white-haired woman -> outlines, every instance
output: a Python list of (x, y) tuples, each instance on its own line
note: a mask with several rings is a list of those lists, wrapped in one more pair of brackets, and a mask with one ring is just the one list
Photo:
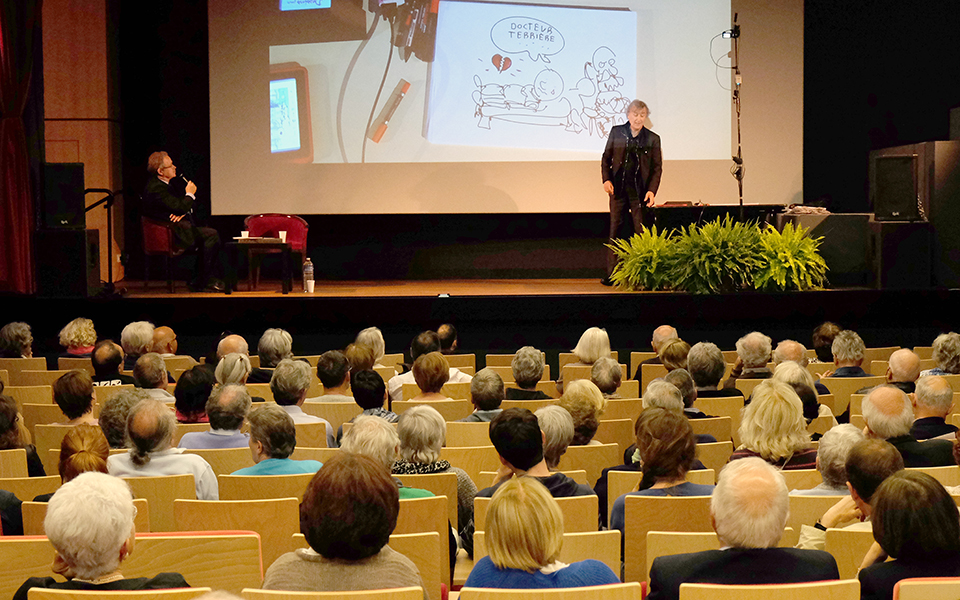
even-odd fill
[(59, 344), (64, 347), (65, 351), (61, 356), (67, 357), (86, 358), (91, 357), (97, 340), (97, 334), (95, 330), (93, 321), (85, 318), (78, 318), (69, 322), (59, 333)]
[[(610, 342), (606, 330), (596, 327), (590, 327), (582, 335), (577, 344), (571, 351), (577, 357), (578, 361), (564, 366), (591, 366), (598, 358), (610, 357), (611, 353)], [(562, 369), (557, 381), (557, 390), (563, 394), (563, 371)]]
[(772, 379), (790, 385), (801, 399), (804, 416), (808, 423), (814, 418), (821, 416), (827, 416), (832, 419), (831, 428), (838, 424), (830, 408), (819, 403), (818, 394), (816, 387), (816, 382), (809, 370), (792, 361), (785, 361), (776, 366)]
[(85, 472), (61, 486), (49, 501), (44, 525), (45, 533), (57, 552), (51, 569), (67, 581), (58, 581), (51, 577), (31, 577), (14, 593), (13, 600), (27, 600), (29, 588), (40, 588), (97, 591), (120, 590), (142, 590), (190, 587), (183, 577), (176, 573), (162, 573), (154, 577), (125, 578), (120, 569), (121, 563), (134, 549), (136, 511), (129, 486), (121, 479), (98, 472)]
[[(215, 378), (219, 386), (230, 385), (246, 385), (249, 377), (252, 372), (252, 365), (249, 358), (246, 354), (236, 353), (230, 353), (220, 359), (215, 370)], [(252, 402), (265, 402), (264, 397), (251, 397)]]
[(385, 341), (380, 329), (376, 327), (368, 327), (359, 332), (355, 340), (356, 344), (364, 345), (370, 347), (374, 353), (375, 367), (382, 367), (381, 361), (385, 355)]
[(744, 410), (739, 432), (742, 445), (730, 456), (730, 461), (751, 457), (759, 457), (771, 464), (784, 470), (805, 469), (814, 469), (816, 465), (817, 449), (812, 447), (810, 435), (807, 431), (801, 401), (792, 387), (779, 381), (765, 380), (754, 389), (751, 402)]
[(465, 471), (459, 468), (451, 466), (449, 462), (440, 458), (440, 452), (445, 442), (446, 424), (441, 414), (433, 407), (420, 405), (408, 409), (401, 414), (398, 423), (398, 432), (400, 443), (400, 459), (394, 463), (392, 471), (396, 474), (456, 473), (458, 482), (458, 531), (462, 531), (473, 520), (473, 505), (478, 488)]

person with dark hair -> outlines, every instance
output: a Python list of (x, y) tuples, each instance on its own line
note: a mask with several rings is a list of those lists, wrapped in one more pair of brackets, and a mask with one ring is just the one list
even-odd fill
[(16, 400), (9, 396), (0, 394), (0, 450), (23, 448), (26, 452), (28, 472), (29, 477), (41, 477), (46, 475), (42, 462), (36, 451), (36, 447), (29, 443), (30, 435), (18, 411), (18, 406)]
[(833, 363), (833, 358), (832, 345), (834, 339), (842, 329), (835, 323), (827, 321), (817, 326), (812, 333), (812, 346), (816, 355), (816, 359), (811, 362), (818, 363)]
[(447, 323), (441, 325), (437, 330), (440, 343), (440, 351), (444, 354), (455, 354), (458, 347), (458, 338), (457, 331), (453, 324)]
[[(92, 471), (107, 473), (106, 461), (109, 455), (110, 447), (101, 429), (94, 425), (82, 424), (71, 428), (64, 437), (61, 443), (58, 469), (62, 484), (69, 482), (83, 472)], [(36, 502), (48, 502), (54, 493), (40, 494), (32, 500)]]
[(492, 420), (490, 426), (490, 439), (498, 453), (501, 464), (494, 484), (477, 492), (477, 497), (491, 497), (501, 484), (512, 477), (530, 476), (539, 479), (547, 488), (554, 497), (593, 495), (593, 490), (588, 486), (579, 484), (560, 472), (551, 473), (544, 458), (543, 445), (543, 436), (537, 417), (526, 408), (511, 408), (503, 411)]
[(95, 345), (91, 359), (94, 370), (93, 382), (94, 386), (131, 385), (135, 383), (132, 376), (120, 373), (120, 368), (124, 361), (124, 354), (121, 346), (108, 339), (99, 342)]
[(215, 387), (205, 403), (205, 412), (211, 427), (209, 431), (184, 433), (177, 447), (188, 449), (243, 448), (249, 445), (249, 435), (240, 431), (252, 404), (252, 400), (246, 387), (242, 385), (231, 384)]
[(370, 346), (358, 343), (351, 343), (345, 348), (344, 353), (350, 366), (351, 373), (363, 370), (373, 369), (376, 363), (376, 354), (374, 349)]
[(81, 424), (98, 425), (97, 419), (93, 415), (93, 407), (94, 401), (93, 392), (94, 386), (91, 378), (87, 371), (75, 369), (61, 376), (54, 382), (53, 389), (54, 401), (69, 420), (65, 425), (71, 426)]
[(104, 403), (101, 408), (98, 420), (99, 425), (112, 449), (119, 449), (125, 447), (126, 422), (130, 409), (142, 400), (151, 398), (143, 389), (127, 389), (121, 391)]
[[(873, 517), (873, 533), (876, 543), (864, 562), (875, 561), (858, 572), (861, 588), (861, 598), (865, 600), (892, 600), (896, 583), (904, 579), (922, 577), (960, 577), (960, 517), (957, 506), (941, 484), (927, 473), (903, 470), (892, 475), (880, 485), (875, 494)], [(896, 560), (886, 562), (887, 556)]]
[(317, 362), (316, 373), (323, 387), (323, 394), (318, 397), (306, 399), (309, 402), (313, 401), (326, 402), (350, 402), (354, 401), (348, 394), (351, 384), (351, 366), (345, 354), (336, 350), (330, 350), (321, 355)]
[[(416, 383), (412, 367), (418, 357), (434, 352), (440, 352), (440, 342), (438, 334), (433, 331), (426, 331), (419, 334), (412, 342), (410, 348), (410, 370), (400, 375), (391, 378), (387, 383), (387, 388), (391, 403), (402, 401), (402, 384), (407, 383)], [(454, 367), (449, 367), (448, 382), (456, 383), (470, 382), (473, 378)]]
[(127, 416), (126, 437), (129, 453), (112, 455), (107, 459), (108, 473), (118, 477), (141, 477), (159, 475), (193, 474), (197, 499), (204, 500), (219, 500), (219, 495), (217, 479), (210, 465), (199, 455), (182, 453), (182, 450), (172, 447), (173, 436), (176, 428), (176, 420), (173, 413), (163, 402), (153, 399), (141, 401), (131, 408)]
[(176, 418), (179, 423), (201, 423), (208, 422), (206, 410), (206, 405), (216, 382), (214, 374), (208, 368), (198, 365), (193, 368), (183, 372), (177, 382), (174, 393), (175, 400)]
[[(363, 409), (362, 413), (350, 419), (350, 424), (362, 416), (376, 416), (390, 423), (395, 423), (400, 418), (397, 414), (384, 408), (387, 398), (386, 387), (381, 376), (373, 370), (362, 370), (351, 375), (350, 385), (353, 393), (353, 399), (359, 407)], [(339, 444), (343, 437), (343, 424), (337, 430), (337, 443)]]
[(293, 419), (280, 406), (269, 404), (260, 407), (250, 413), (247, 418), (250, 425), (250, 439), (249, 444), (255, 465), (235, 471), (233, 475), (282, 475), (306, 473), (314, 473), (324, 465), (317, 460), (294, 460), (289, 458), (296, 446), (296, 431)]
[(624, 532), (624, 512), (626, 496), (710, 496), (715, 486), (686, 482), (686, 476), (696, 460), (696, 439), (688, 419), (682, 415), (657, 407), (652, 407), (643, 411), (637, 420), (635, 428), (637, 445), (641, 458), (643, 475), (637, 491), (620, 496), (614, 502), (610, 518), (610, 527)]
[[(396, 525), (399, 508), (399, 491), (388, 471), (373, 459), (359, 454), (339, 453), (318, 471), (307, 487), (300, 509), (301, 529), (310, 547), (282, 555), (268, 568), (264, 578), (263, 589), (291, 591), (348, 591), (384, 589), (424, 585), (418, 569), (411, 560), (386, 545)], [(424, 600), (430, 599), (424, 589)]]

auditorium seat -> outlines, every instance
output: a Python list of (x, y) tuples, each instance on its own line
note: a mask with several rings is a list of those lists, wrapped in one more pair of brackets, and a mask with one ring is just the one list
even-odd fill
[(180, 475), (133, 477), (122, 477), (130, 486), (135, 498), (143, 498), (147, 500), (151, 510), (150, 520), (152, 529), (158, 532), (167, 532), (176, 531), (176, 526), (173, 510), (175, 499), (196, 499), (196, 491), (193, 474)]
[[(470, 400), (464, 399), (448, 399), (446, 400), (425, 400), (421, 401), (413, 400), (406, 400), (393, 402), (391, 408), (396, 414), (400, 415), (406, 410), (413, 407), (423, 405), (432, 407), (439, 412), (445, 421), (456, 421), (466, 417), (473, 412), (474, 408)], [(466, 383), (464, 384), (446, 384), (441, 393), (447, 394), (446, 389), (448, 385), (464, 386), (470, 386)], [(469, 391), (467, 395), (469, 398)]]
[(634, 426), (633, 420), (629, 419), (610, 419), (604, 418), (599, 421), (598, 428), (593, 438), (595, 440), (605, 444), (614, 443), (618, 444), (621, 457), (628, 447), (635, 443)]
[[(606, 510), (608, 524), (613, 505), (617, 498), (629, 492), (636, 491), (642, 478), (642, 471), (619, 471), (613, 470), (608, 472), (607, 487), (607, 506), (603, 508)], [(716, 472), (712, 469), (688, 471), (685, 481), (701, 485), (714, 485), (716, 481)]]
[(25, 404), (53, 404), (53, 398), (52, 385), (39, 385), (37, 386), (5, 386), (3, 390), (4, 394), (10, 396), (16, 400), (21, 407)]
[[(441, 389), (440, 393), (451, 399), (470, 399), (470, 382), (462, 382), (460, 383), (445, 383)], [(416, 383), (404, 383), (402, 386), (402, 400), (405, 401), (411, 400), (422, 392)]]
[(218, 476), (220, 500), (248, 500), (295, 497), (301, 502), (307, 485), (314, 476), (314, 472), (304, 474), (278, 475), (257, 475), (253, 476), (237, 475), (222, 475)]
[(719, 442), (732, 440), (732, 431), (731, 418), (728, 416), (718, 416), (710, 418), (690, 419), (689, 422), (695, 435), (711, 435)]
[(72, 370), (77, 369), (86, 371), (92, 376), (95, 374), (91, 358), (64, 357), (58, 357), (58, 370)]
[[(556, 499), (563, 515), (564, 527), (564, 532), (594, 532), (598, 530), (598, 497), (594, 494), (584, 496), (562, 497)], [(486, 516), (491, 500), (487, 497), (477, 497), (474, 501), (474, 520), (476, 531), (484, 531)]]
[[(579, 362), (579, 357), (575, 354), (571, 352), (560, 352), (558, 358), (558, 366), (561, 371), (567, 364)], [(618, 360), (618, 351), (611, 351), (609, 357), (615, 360)]]
[(243, 590), (241, 595), (244, 600), (339, 600), (343, 599), (356, 600), (424, 600), (424, 590), (419, 587), (407, 587), (378, 590), (372, 590), (341, 592), (292, 592), (256, 589), (252, 588)]
[[(569, 564), (589, 559), (599, 560), (605, 564), (615, 573), (620, 572), (620, 532), (616, 530), (577, 532), (563, 531), (563, 544), (557, 560), (564, 563)], [(474, 540), (474, 563), (487, 555), (485, 536), (485, 531), (475, 531)]]
[(697, 444), (696, 449), (697, 457), (707, 469), (711, 469), (718, 473), (728, 461), (734, 450), (734, 446), (731, 441), (702, 444)]
[[(44, 522), (48, 506), (48, 502), (33, 502), (31, 497), (28, 502), (26, 498), (21, 505), (24, 535), (45, 535)], [(151, 531), (149, 505), (147, 499), (135, 498), (134, 505), (137, 511), (134, 518), (134, 524), (137, 533), (147, 533)]]
[(647, 360), (657, 358), (657, 352), (651, 351), (644, 351), (640, 352), (630, 352), (629, 373), (629, 377), (633, 378), (640, 367), (641, 363)]
[(28, 477), (27, 463), (26, 458), (26, 452), (23, 448), (14, 449), (0, 450), (0, 477), (5, 478), (24, 478)]
[(684, 583), (680, 586), (679, 600), (806, 600), (813, 598), (820, 600), (860, 600), (860, 584), (858, 579), (814, 582), (810, 583), (763, 585), (723, 585)]
[(178, 248), (174, 240), (173, 225), (165, 222), (152, 219), (145, 217), (141, 217), (141, 235), (144, 257), (144, 290), (148, 289), (150, 278), (149, 264), (151, 256), (162, 256), (167, 277), (168, 292), (172, 294), (174, 290), (174, 285), (170, 263), (170, 259), (183, 255), (185, 248)]
[(596, 482), (604, 468), (614, 466), (622, 463), (622, 452), (618, 444), (608, 444), (577, 446), (570, 445), (561, 458), (557, 468), (564, 470), (586, 470), (588, 481)]
[(945, 577), (941, 578), (910, 578), (901, 580), (895, 585), (893, 593), (893, 600), (951, 600), (960, 597), (960, 578), (954, 577)]
[[(184, 454), (195, 454), (203, 458), (211, 466), (216, 476), (224, 475), (228, 475), (240, 469), (254, 466), (256, 464), (253, 460), (250, 448), (247, 446), (236, 448), (198, 449), (185, 449)], [(236, 529), (239, 527), (234, 527), (230, 529)], [(299, 439), (299, 429), (298, 431), (298, 441)]]
[(450, 539), (450, 526), (447, 516), (447, 498), (435, 496), (420, 498), (401, 499), (396, 527), (392, 533), (401, 534), (436, 532), (439, 536), (440, 544), (441, 582), (449, 586), (452, 578), (449, 549)]
[(710, 496), (675, 497), (627, 496), (625, 500), (624, 527), (624, 581), (645, 581), (648, 577), (646, 554), (646, 539), (648, 531), (688, 531), (713, 532), (710, 514)]
[(24, 385), (20, 380), (20, 373), (25, 370), (46, 370), (47, 366), (45, 357), (32, 357), (30, 358), (0, 358), (0, 368), (9, 372), (9, 380), (5, 379), (2, 381), (8, 385), (15, 385), (17, 386)]
[(414, 474), (394, 474), (393, 476), (403, 483), (404, 487), (423, 489), (431, 492), (436, 496), (445, 496), (447, 500), (447, 518), (450, 524), (459, 530), (458, 523), (458, 478), (456, 473), (452, 472), (444, 473)]
[(444, 445), (453, 447), (458, 446), (482, 446), (491, 444), (489, 434), (489, 422), (462, 422), (454, 421), (446, 423), (446, 440)]
[(61, 589), (54, 589), (34, 588), (29, 591), (28, 596), (29, 600), (92, 600), (106, 598), (114, 600), (192, 600), (212, 591), (210, 587), (190, 587), (150, 590), (128, 590), (104, 592)]
[(23, 501), (32, 500), (39, 495), (53, 493), (61, 486), (61, 479), (59, 475), (48, 475), (41, 477), (0, 477), (0, 490), (4, 490), (12, 493), (19, 499)]

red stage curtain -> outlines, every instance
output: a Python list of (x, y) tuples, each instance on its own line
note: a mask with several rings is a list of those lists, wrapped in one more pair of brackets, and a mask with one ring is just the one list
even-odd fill
[(32, 246), (34, 227), (34, 209), (24, 126), (22, 118), (27, 99), (33, 60), (34, 38), (41, 33), (36, 26), (41, 15), (42, 0), (4, 0), (0, 5), (0, 287), (8, 291), (30, 293), (34, 292), (34, 270)]

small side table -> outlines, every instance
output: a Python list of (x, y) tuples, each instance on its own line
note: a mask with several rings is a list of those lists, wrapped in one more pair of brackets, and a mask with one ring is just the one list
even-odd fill
[(282, 241), (278, 238), (234, 238), (233, 242), (228, 242), (226, 245), (229, 262), (228, 272), (225, 284), (225, 294), (231, 294), (237, 286), (237, 276), (240, 252), (242, 251), (249, 256), (249, 249), (280, 250), (282, 258), (282, 294), (289, 294), (292, 288), (292, 277), (290, 264), (291, 256), (291, 248), (290, 244)]

